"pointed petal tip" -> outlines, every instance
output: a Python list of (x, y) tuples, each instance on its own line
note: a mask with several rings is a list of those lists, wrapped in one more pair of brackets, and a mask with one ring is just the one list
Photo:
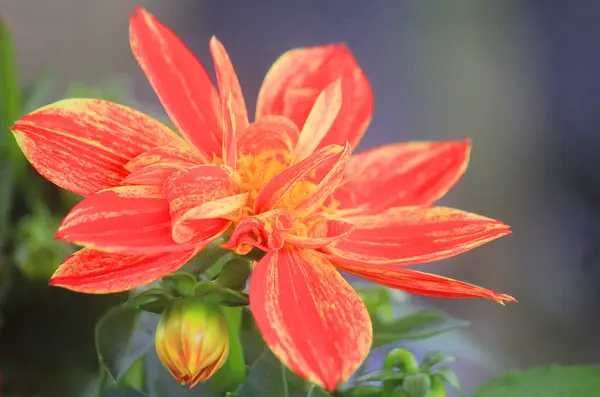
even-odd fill
[(495, 301), (505, 306), (507, 301), (508, 302), (518, 303), (518, 300), (515, 298), (509, 295), (505, 294), (496, 294), (495, 292)]

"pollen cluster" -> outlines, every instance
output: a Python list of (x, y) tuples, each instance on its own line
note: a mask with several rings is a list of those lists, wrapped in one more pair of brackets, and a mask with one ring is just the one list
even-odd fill
[[(263, 188), (277, 175), (284, 170), (289, 167), (293, 159), (290, 153), (280, 151), (271, 151), (255, 155), (243, 154), (238, 157), (237, 166), (237, 185), (244, 191), (249, 193), (248, 198), (247, 205), (244, 211), (244, 215), (255, 215), (253, 210), (255, 199)], [(276, 207), (280, 209), (292, 210), (312, 193), (316, 190), (316, 184), (310, 181), (308, 177), (296, 182), (282, 200)]]

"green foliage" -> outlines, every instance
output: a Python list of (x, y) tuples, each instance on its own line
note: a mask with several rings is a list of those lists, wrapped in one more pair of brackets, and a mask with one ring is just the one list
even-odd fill
[(600, 396), (600, 366), (550, 366), (524, 371), (512, 372), (498, 377), (488, 383), (475, 392), (471, 397), (595, 397)]
[(146, 354), (153, 345), (155, 332), (159, 317), (154, 314), (122, 306), (118, 306), (107, 313), (98, 323), (95, 334), (96, 340), (96, 347), (100, 363), (110, 376), (117, 381), (121, 379), (135, 362)]
[(377, 287), (359, 288), (359, 292), (366, 305), (372, 319), (374, 336), (372, 348), (380, 347), (394, 342), (423, 339), (431, 337), (450, 331), (469, 326), (469, 322), (455, 319), (445, 314), (431, 311), (420, 311), (406, 314), (395, 312), (395, 306), (406, 306), (406, 302), (402, 298), (398, 299), (396, 292), (385, 288)]
[(286, 377), (286, 369), (268, 349), (253, 365), (250, 369), (248, 376), (244, 383), (234, 392), (229, 394), (228, 397), (262, 397), (267, 396), (290, 397)]
[(227, 321), (229, 332), (229, 352), (227, 360), (221, 369), (211, 378), (210, 386), (211, 392), (218, 393), (235, 390), (244, 380), (246, 375), (246, 369), (243, 348), (240, 338), (240, 331), (242, 323), (242, 307), (222, 307), (222, 311)]
[(311, 388), (311, 389), (309, 392), (307, 397), (331, 397), (331, 394), (325, 391), (322, 388), (315, 386)]
[(15, 236), (15, 243), (16, 247), (14, 253), (15, 262), (23, 274), (32, 279), (47, 280), (54, 272), (62, 260), (68, 255), (74, 252), (73, 247), (69, 244), (62, 241), (56, 241), (53, 237), (60, 224), (60, 219), (49, 211), (47, 207), (40, 204), (35, 206), (32, 213), (23, 218), (17, 225)]

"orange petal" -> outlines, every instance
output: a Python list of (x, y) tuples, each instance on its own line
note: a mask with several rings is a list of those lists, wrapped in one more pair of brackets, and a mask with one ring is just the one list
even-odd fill
[(330, 169), (325, 173), (321, 172), (317, 173), (317, 177), (316, 181), (318, 184), (315, 191), (311, 193), (308, 197), (295, 208), (297, 213), (304, 214), (310, 214), (322, 205), (332, 194), (337, 188), (343, 176), (346, 165), (351, 155), (351, 148), (348, 143), (347, 143), (343, 151), (341, 152), (339, 157), (332, 159), (334, 162)]
[(63, 287), (73, 291), (98, 294), (121, 292), (136, 288), (159, 279), (164, 276), (177, 270), (196, 254), (201, 247), (197, 249), (147, 255), (132, 255), (104, 252), (92, 249), (83, 249), (68, 257), (60, 266), (50, 280), (50, 285)]
[(378, 212), (393, 207), (423, 205), (429, 205), (446, 194), (465, 172), (469, 158), (470, 142), (466, 141), (430, 142), (400, 143), (376, 148), (353, 156), (347, 165), (341, 187), (335, 193), (334, 198), (340, 202), (340, 208), (356, 208), (361, 207), (366, 210)]
[(202, 65), (185, 45), (172, 31), (141, 7), (137, 7), (136, 14), (130, 17), (130, 42), (133, 53), (154, 89), (169, 116), (180, 132), (204, 154), (205, 162), (209, 162), (214, 153), (220, 155), (222, 135), (221, 130), (221, 102), (213, 84)]
[(153, 164), (146, 167), (135, 170), (124, 179), (121, 184), (124, 185), (147, 185), (162, 186), (166, 180), (168, 178), (175, 172), (187, 167), (191, 165), (184, 163), (156, 163), (158, 164)]
[(402, 268), (397, 268), (382, 266), (337, 265), (339, 269), (387, 287), (398, 289), (414, 294), (442, 298), (486, 298), (491, 299), (501, 304), (505, 301), (517, 301), (512, 297), (505, 294), (500, 294), (490, 290), (467, 283), (436, 275)]
[(355, 229), (353, 224), (336, 220), (324, 219), (316, 222), (313, 227), (311, 227), (307, 236), (302, 236), (289, 234), (285, 234), (284, 237), (286, 242), (298, 248), (310, 248), (314, 249), (318, 248), (322, 248), (335, 242), (343, 238)]
[(254, 213), (264, 212), (273, 209), (290, 191), (295, 184), (313, 172), (317, 171), (322, 164), (334, 162), (333, 166), (335, 169), (335, 164), (347, 155), (349, 150), (348, 145), (346, 148), (336, 145), (330, 145), (316, 151), (305, 159), (286, 169), (277, 175), (270, 181), (266, 184), (257, 196), (254, 203)]
[(348, 141), (353, 147), (357, 146), (370, 121), (373, 109), (373, 96), (370, 84), (354, 58), (345, 45), (327, 45), (329, 46), (300, 48), (286, 52), (271, 67), (260, 90), (257, 105), (257, 118), (268, 114), (285, 116), (291, 119), (301, 130), (304, 125), (316, 99), (325, 88), (338, 79), (342, 79), (342, 104), (337, 118), (324, 139), (320, 142), (319, 148), (332, 144), (344, 145)]
[(214, 63), (217, 80), (222, 100), (231, 96), (231, 103), (228, 109), (230, 113), (230, 117), (235, 127), (235, 132), (239, 133), (248, 127), (248, 118), (246, 106), (240, 84), (238, 80), (237, 75), (229, 57), (222, 43), (213, 36), (210, 41), (210, 49)]
[(63, 220), (56, 237), (74, 243), (107, 251), (122, 252), (130, 254), (148, 254), (185, 249), (187, 247), (178, 246), (171, 237), (171, 222), (168, 203), (163, 195), (162, 186), (123, 186), (104, 190), (88, 197), (76, 205)]
[(35, 169), (47, 179), (59, 186), (78, 194), (86, 196), (107, 188), (117, 186), (128, 173), (123, 167), (128, 161), (153, 147), (182, 141), (179, 137), (164, 125), (148, 116), (134, 110), (108, 101), (84, 99), (66, 99), (41, 108), (17, 121), (12, 129), (19, 145)]
[(293, 227), (295, 219), (293, 215), (288, 211), (282, 210), (273, 210), (251, 217), (247, 217), (237, 224), (230, 238), (226, 243), (222, 244), (223, 248), (234, 250), (240, 255), (244, 255), (250, 252), (254, 246), (264, 251), (278, 250), (282, 248), (284, 243), (284, 232), (289, 230)]
[(182, 141), (178, 144), (172, 144), (153, 148), (145, 152), (134, 158), (124, 166), (127, 170), (132, 172), (151, 165), (162, 163), (183, 163), (196, 165), (204, 163), (202, 156), (195, 147), (194, 147)]
[(344, 217), (340, 219), (357, 227), (349, 236), (324, 249), (332, 255), (334, 263), (355, 264), (418, 264), (448, 258), (472, 249), (510, 233), (508, 226), (499, 221), (456, 209), (440, 207), (397, 207), (375, 215), (357, 215)]
[(250, 125), (243, 133), (238, 136), (239, 153), (244, 154), (257, 155), (266, 152), (276, 152), (293, 153), (294, 148), (298, 139), (300, 133), (297, 126), (290, 120), (282, 116), (276, 116), (268, 115), (262, 117)]
[[(202, 240), (209, 237), (217, 231), (229, 226), (230, 222), (225, 217), (245, 205), (245, 200), (241, 201), (239, 196), (229, 200), (220, 200), (236, 195), (233, 179), (233, 172), (229, 168), (218, 165), (200, 165), (186, 168), (175, 173), (165, 181), (165, 195), (169, 202), (172, 225), (172, 235), (174, 240), (179, 243), (184, 243), (194, 240)], [(217, 200), (219, 205), (208, 204)]]
[(318, 96), (305, 122), (299, 137), (298, 142), (295, 148), (295, 155), (297, 159), (304, 159), (316, 149), (327, 134), (335, 121), (342, 104), (341, 80), (338, 79), (326, 87)]
[(369, 351), (372, 339), (371, 321), (365, 306), (358, 295), (329, 262), (321, 255), (311, 250), (284, 249), (270, 252), (255, 266), (250, 283), (250, 308), (260, 331), (267, 344), (279, 360), (299, 375), (331, 391), (341, 382), (346, 381), (364, 360)]
[(237, 140), (236, 129), (237, 129), (234, 110), (233, 107), (233, 100), (230, 92), (227, 97), (222, 98), (222, 108), (223, 116), (222, 129), (223, 133), (222, 148), (222, 157), (223, 163), (233, 169), (237, 169)]

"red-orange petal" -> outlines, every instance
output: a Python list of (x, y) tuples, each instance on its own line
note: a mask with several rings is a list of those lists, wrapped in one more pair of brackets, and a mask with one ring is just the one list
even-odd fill
[(158, 145), (164, 145), (182, 141), (179, 137), (163, 124), (140, 112), (108, 101), (85, 99), (67, 99), (45, 106), (22, 118), (11, 128), (19, 145), (34, 168), (47, 179), (59, 186), (78, 194), (86, 196), (107, 188), (117, 186), (128, 173), (124, 166), (129, 161), (140, 154)]
[(508, 226), (499, 221), (456, 209), (440, 207), (397, 207), (375, 215), (359, 215), (347, 216), (339, 219), (354, 225), (356, 229), (345, 238), (325, 248), (335, 263), (354, 264), (418, 264), (448, 258), (472, 249), (510, 233)]
[(50, 285), (57, 286), (79, 292), (99, 294), (112, 293), (130, 290), (156, 280), (177, 270), (196, 254), (201, 247), (197, 249), (147, 255), (132, 255), (106, 252), (85, 248), (68, 257), (60, 266), (51, 278)]
[(76, 205), (64, 219), (57, 233), (56, 237), (73, 243), (106, 251), (119, 252), (131, 254), (150, 254), (159, 252), (178, 251), (186, 248), (175, 243), (171, 236), (171, 221), (168, 203), (163, 194), (162, 186), (122, 186), (101, 191), (84, 199)]
[[(215, 232), (227, 227), (231, 222), (224, 217), (240, 209), (246, 202), (235, 190), (234, 175), (230, 168), (218, 165), (200, 165), (186, 168), (175, 173), (165, 181), (165, 195), (169, 203), (172, 225), (172, 235), (175, 242), (184, 243), (209, 238)], [(215, 207), (209, 204), (217, 200), (220, 205)], [(210, 213), (205, 212), (206, 204), (211, 207)]]
[(332, 158), (333, 165), (325, 172), (321, 172), (317, 173), (317, 178), (313, 181), (317, 183), (316, 190), (313, 192), (295, 208), (296, 212), (300, 214), (310, 214), (322, 205), (332, 194), (337, 188), (343, 176), (346, 165), (351, 156), (351, 146), (347, 143), (344, 149), (339, 156)]
[(157, 163), (136, 170), (131, 173), (122, 181), (121, 185), (147, 185), (162, 186), (166, 180), (175, 172), (190, 166), (190, 163)]
[(336, 120), (326, 136), (320, 143), (319, 148), (332, 144), (344, 145), (348, 141), (355, 148), (370, 123), (373, 107), (373, 96), (370, 84), (351, 53), (344, 44), (316, 47), (299, 48), (289, 51), (282, 55), (273, 65), (266, 76), (260, 91), (257, 104), (257, 118), (269, 114), (286, 116), (296, 123), (298, 127), (302, 129), (317, 97), (327, 86), (338, 79), (342, 79), (342, 105)]
[(128, 171), (133, 172), (148, 166), (163, 163), (183, 163), (193, 165), (203, 164), (204, 160), (202, 156), (196, 148), (183, 141), (179, 142), (181, 143), (155, 147), (143, 153), (129, 161), (125, 166)]
[(330, 165), (332, 170), (336, 168), (336, 164), (348, 155), (349, 149), (348, 145), (344, 147), (336, 145), (332, 145), (322, 148), (316, 151), (308, 157), (281, 172), (268, 182), (259, 193), (256, 198), (254, 204), (254, 213), (264, 212), (273, 209), (290, 191), (295, 184), (319, 169), (323, 164)]
[(337, 265), (338, 269), (352, 274), (387, 287), (398, 289), (414, 294), (433, 297), (444, 298), (485, 298), (490, 299), (502, 304), (506, 301), (517, 301), (512, 296), (495, 292), (491, 290), (460, 281), (440, 276), (408, 269), (404, 268), (396, 268), (388, 266), (378, 266), (368, 265), (364, 266), (354, 265)]
[(214, 154), (220, 155), (222, 135), (221, 128), (221, 101), (211, 80), (201, 64), (187, 47), (172, 31), (141, 7), (137, 7), (136, 14), (130, 17), (130, 42), (133, 53), (154, 89), (171, 120), (188, 141), (194, 144), (204, 155), (205, 161), (209, 162)]
[(338, 116), (342, 103), (341, 80), (338, 79), (329, 85), (319, 94), (306, 120), (302, 129), (296, 146), (294, 151), (296, 159), (304, 159), (316, 149), (327, 134)]
[(255, 266), (250, 283), (250, 308), (257, 325), (267, 344), (279, 360), (299, 375), (331, 391), (341, 382), (346, 381), (364, 360), (369, 351), (372, 339), (371, 321), (365, 306), (358, 295), (326, 258), (312, 250), (285, 249), (270, 252)]
[(448, 192), (466, 171), (470, 152), (470, 141), (429, 142), (400, 143), (380, 147), (352, 156), (346, 168), (342, 184), (333, 197), (340, 203), (340, 208), (361, 208), (365, 210), (378, 212), (393, 207), (423, 205), (430, 205)]
[(307, 235), (303, 236), (288, 234), (284, 235), (285, 242), (299, 248), (309, 248), (313, 249), (322, 248), (331, 244), (343, 238), (353, 231), (355, 227), (349, 223), (337, 220), (329, 219), (323, 219), (315, 222), (309, 230)]
[(248, 119), (247, 110), (241, 87), (237, 75), (226, 50), (220, 41), (213, 36), (210, 41), (210, 49), (213, 60), (220, 93), (222, 100), (226, 99), (231, 95), (231, 103), (229, 107), (230, 117), (235, 127), (235, 132), (238, 133), (248, 127)]
[(238, 151), (243, 154), (257, 155), (266, 152), (273, 152), (292, 153), (297, 142), (300, 133), (298, 127), (290, 120), (283, 116), (267, 115), (257, 120), (253, 123), (242, 133), (238, 137)]

